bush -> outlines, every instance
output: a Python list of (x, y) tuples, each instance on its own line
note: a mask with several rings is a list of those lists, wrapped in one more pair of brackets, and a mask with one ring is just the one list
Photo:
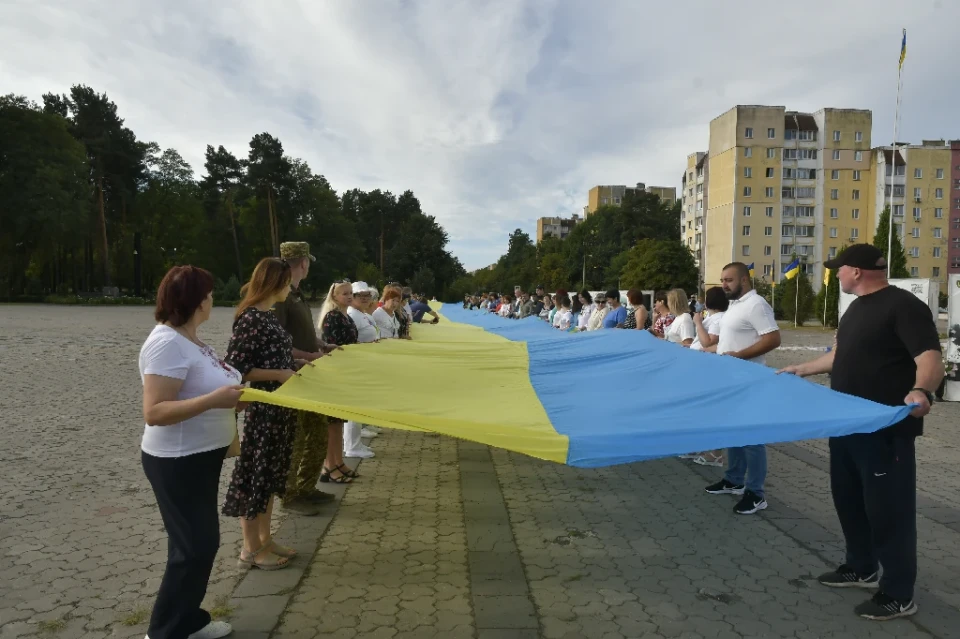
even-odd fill
[(225, 283), (218, 280), (214, 290), (214, 298), (224, 302), (238, 302), (241, 298), (240, 292), (241, 286), (235, 275), (232, 275)]
[[(112, 297), (87, 297), (59, 295), (50, 295), (43, 298), (39, 301), (50, 304), (96, 306), (133, 306), (154, 305), (154, 300), (141, 297), (126, 296)], [(16, 300), (19, 301), (28, 301), (26, 300)]]

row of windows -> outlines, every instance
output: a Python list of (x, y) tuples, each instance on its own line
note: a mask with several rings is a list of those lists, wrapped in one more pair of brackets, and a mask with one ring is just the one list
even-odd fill
[[(840, 197), (840, 189), (830, 189), (830, 200), (838, 200)], [(851, 194), (852, 200), (860, 200), (860, 189), (853, 189)]]
[[(901, 185), (894, 185), (891, 189), (891, 185), (886, 185), (884, 192), (885, 197), (890, 197), (892, 192), (893, 197), (904, 197), (906, 192), (905, 186)], [(934, 191), (934, 195), (935, 199), (943, 199), (944, 195), (944, 192), (942, 188), (936, 188)], [(922, 188), (915, 186), (913, 194), (914, 198), (917, 199), (922, 198)]]
[[(815, 141), (817, 138), (817, 131), (789, 129), (785, 129), (784, 138), (788, 140), (797, 139), (804, 141)], [(754, 129), (751, 127), (745, 127), (744, 134), (744, 138), (751, 139), (754, 137)], [(767, 129), (767, 139), (776, 139), (776, 128), (771, 127)], [(841, 130), (833, 130), (833, 141), (837, 142), (841, 141)], [(862, 131), (855, 131), (855, 142), (863, 142), (863, 135)]]
[[(786, 205), (782, 207), (782, 216), (811, 217), (815, 217), (816, 206), (794, 206)], [(894, 205), (893, 210), (894, 217), (902, 217), (904, 214), (904, 205)], [(912, 212), (915, 220), (922, 220), (922, 209), (919, 207), (914, 207)], [(833, 219), (839, 219), (839, 208), (829, 208), (829, 217)], [(934, 209), (934, 218), (941, 219), (944, 217), (944, 209), (940, 207)], [(752, 214), (752, 206), (743, 206), (742, 215), (749, 218)], [(773, 217), (774, 211), (774, 206), (765, 206), (765, 213), (766, 217)], [(851, 212), (853, 219), (860, 219), (860, 208), (853, 208)]]

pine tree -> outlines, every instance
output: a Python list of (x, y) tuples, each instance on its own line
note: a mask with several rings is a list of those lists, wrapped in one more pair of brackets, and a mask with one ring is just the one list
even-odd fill
[(909, 273), (907, 267), (907, 262), (904, 248), (898, 233), (893, 233), (891, 246), (892, 248), (892, 261), (887, 251), (890, 219), (890, 209), (887, 205), (881, 214), (873, 241), (873, 245), (880, 250), (891, 265), (890, 272), (890, 278), (909, 278)]

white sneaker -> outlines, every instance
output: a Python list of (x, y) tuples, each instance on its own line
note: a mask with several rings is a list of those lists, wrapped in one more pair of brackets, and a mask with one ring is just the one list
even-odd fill
[(344, 457), (353, 458), (367, 459), (375, 457), (374, 451), (368, 448), (364, 449), (358, 449), (351, 451), (344, 451)]
[(371, 439), (376, 437), (380, 434), (376, 431), (371, 430), (365, 427), (361, 431), (361, 437)]
[(232, 633), (232, 626), (228, 623), (224, 621), (211, 621), (209, 624), (200, 630), (189, 635), (187, 639), (219, 639)]

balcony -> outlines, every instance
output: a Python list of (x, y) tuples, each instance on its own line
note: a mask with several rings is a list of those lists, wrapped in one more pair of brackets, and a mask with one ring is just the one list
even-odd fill
[(814, 244), (817, 239), (813, 236), (795, 236), (794, 240), (796, 244), (806, 246), (810, 246)]
[(816, 218), (812, 217), (805, 216), (795, 217), (795, 222), (797, 225), (808, 226), (814, 226), (816, 222)]

